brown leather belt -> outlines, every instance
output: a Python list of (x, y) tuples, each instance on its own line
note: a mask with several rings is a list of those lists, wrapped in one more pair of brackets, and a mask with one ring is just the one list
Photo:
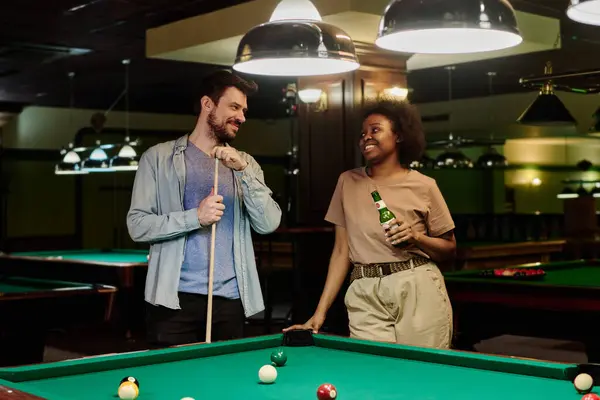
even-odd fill
[(415, 256), (410, 260), (399, 262), (365, 264), (354, 263), (350, 278), (350, 283), (357, 279), (366, 278), (374, 278), (387, 276), (397, 272), (407, 270), (421, 266), (431, 262), (430, 259), (418, 256)]

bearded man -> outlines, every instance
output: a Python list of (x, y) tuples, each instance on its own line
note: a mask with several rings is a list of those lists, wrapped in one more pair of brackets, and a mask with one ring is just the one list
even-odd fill
[[(127, 215), (127, 225), (130, 236), (134, 241), (148, 243), (150, 247), (145, 291), (147, 336), (150, 347), (157, 348), (205, 341), (209, 269), (212, 225), (218, 222), (216, 229), (214, 263), (213, 302), (211, 337), (216, 341), (236, 339), (243, 336), (244, 319), (264, 310), (264, 304), (257, 272), (251, 234), (251, 229), (260, 234), (269, 234), (279, 227), (282, 212), (265, 183), (262, 169), (253, 157), (230, 146), (245, 120), (248, 96), (256, 92), (257, 85), (223, 69), (211, 74), (203, 80), (199, 100), (199, 114), (195, 128), (191, 133), (176, 140), (158, 144), (150, 148), (141, 156), (133, 187), (130, 210)], [(219, 159), (217, 196), (214, 189), (215, 158)]]

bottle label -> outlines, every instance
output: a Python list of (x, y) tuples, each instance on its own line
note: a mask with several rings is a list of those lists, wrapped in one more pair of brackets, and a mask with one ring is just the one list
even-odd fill
[[(379, 223), (381, 224), (379, 225), (383, 226), (389, 223), (393, 218), (391, 218), (385, 221)], [(394, 228), (398, 226), (398, 223), (396, 223), (388, 228), (390, 228), (390, 229)]]
[(379, 210), (387, 207), (384, 201), (382, 200), (375, 202), (376, 208)]

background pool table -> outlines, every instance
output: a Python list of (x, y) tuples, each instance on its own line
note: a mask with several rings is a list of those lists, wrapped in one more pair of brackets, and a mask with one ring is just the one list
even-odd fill
[(578, 400), (582, 397), (573, 387), (572, 380), (577, 373), (586, 369), (586, 365), (558, 364), (538, 361), (400, 346), (318, 335), (311, 336), (315, 343), (307, 347), (284, 347), (288, 357), (287, 365), (279, 368), (277, 381), (270, 385), (258, 383), (258, 371), (261, 366), (270, 363), (270, 352), (283, 344), (283, 335), (276, 335), (210, 344), (199, 344), (166, 349), (97, 357), (49, 364), (0, 370), (0, 396), (13, 389), (13, 398), (5, 394), (6, 399), (32, 399), (40, 397), (55, 400), (69, 400), (73, 399), (102, 400), (114, 399), (120, 379), (131, 374), (140, 381), (140, 400), (176, 400), (189, 396), (195, 399), (274, 399), (300, 400), (315, 399), (318, 385), (329, 382), (337, 387), (340, 400), (401, 399), (458, 400), (480, 399), (495, 400), (527, 400), (542, 398), (546, 400)]
[(529, 264), (515, 267), (543, 268), (547, 273), (543, 278), (534, 280), (496, 277), (480, 277), (481, 271), (462, 271), (451, 273), (445, 273), (445, 279), (455, 315), (456, 335), (456, 344), (459, 348), (472, 349), (472, 345), (483, 339), (504, 334), (510, 334), (582, 341), (585, 345), (589, 360), (596, 362), (600, 361), (600, 346), (596, 329), (590, 329), (591, 325), (595, 326), (600, 314), (600, 260), (578, 260), (561, 262)]
[(114, 321), (117, 328), (122, 330), (124, 335), (131, 336), (131, 331), (142, 324), (143, 292), (148, 262), (148, 250), (125, 250), (92, 249), (88, 250), (54, 251), (37, 251), (0, 254), (0, 274), (5, 274), (38, 278), (43, 279), (62, 279), (70, 281), (111, 285), (118, 288), (114, 309)]
[[(255, 235), (254, 244), (258, 267), (262, 277), (266, 304), (264, 331), (270, 331), (270, 321), (276, 324), (302, 323), (312, 316), (321, 296), (327, 273), (326, 271), (334, 244), (335, 235), (333, 227), (303, 227), (279, 229), (268, 235)], [(532, 262), (549, 262), (553, 256), (561, 256), (565, 243), (563, 239), (515, 241), (474, 241), (458, 239), (457, 259), (439, 266), (443, 271), (471, 270), (482, 269), (505, 265)], [(330, 332), (342, 335), (348, 335), (348, 320), (342, 294), (333, 301), (323, 328)], [(348, 282), (342, 288), (341, 294), (347, 290)], [(291, 305), (286, 309), (280, 305)]]
[(555, 240), (524, 241), (518, 242), (467, 242), (459, 241), (457, 244), (457, 255), (452, 269), (457, 271), (462, 270), (477, 270), (500, 267), (512, 264), (519, 264), (535, 262), (541, 262), (545, 263), (551, 261), (552, 256), (563, 251), (565, 244), (565, 240), (559, 239)]
[(117, 290), (114, 286), (95, 284), (86, 284), (44, 279), (36, 279), (12, 276), (0, 276), (0, 366), (13, 365), (42, 362), (47, 329), (65, 324), (75, 324), (83, 321), (106, 320), (110, 317), (114, 296)]

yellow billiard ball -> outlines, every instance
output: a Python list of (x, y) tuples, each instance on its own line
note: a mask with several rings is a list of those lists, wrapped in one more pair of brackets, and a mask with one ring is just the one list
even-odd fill
[(124, 377), (121, 382), (118, 389), (118, 395), (120, 399), (125, 400), (135, 400), (139, 395), (139, 383), (136, 378), (132, 377)]

